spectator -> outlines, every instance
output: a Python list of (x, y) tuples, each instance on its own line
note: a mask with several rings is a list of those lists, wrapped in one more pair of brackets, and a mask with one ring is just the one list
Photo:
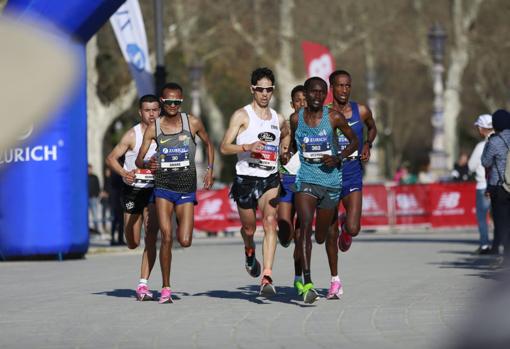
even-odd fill
[(480, 254), (486, 254), (490, 253), (489, 237), (488, 230), (488, 214), (490, 206), (490, 199), (487, 190), (486, 172), (481, 163), (481, 159), (482, 153), (488, 138), (493, 133), (492, 122), (492, 116), (488, 114), (484, 114), (479, 116), (474, 124), (476, 127), (482, 139), (475, 147), (468, 161), (468, 167), (470, 172), (475, 173), (476, 185), (476, 214), (480, 239), (480, 245), (476, 252)]
[(396, 172), (394, 177), (394, 181), (399, 184), (414, 184), (417, 182), (417, 178), (415, 174), (411, 173), (409, 169), (409, 163), (407, 162), (403, 162), (398, 168)]
[(103, 189), (100, 194), (100, 200), (102, 208), (102, 225), (103, 231), (107, 230), (106, 226), (109, 219), (111, 219), (111, 215), (110, 194), (112, 189), (111, 176), (111, 172), (110, 168), (106, 167), (105, 169), (104, 182)]
[(492, 118), (493, 126), (495, 133), (489, 137), (482, 154), (481, 163), (489, 172), (488, 181), (488, 191), (490, 195), (492, 212), (494, 223), (494, 238), (492, 246), (491, 253), (498, 254), (500, 245), (504, 245), (505, 259), (506, 263), (510, 254), (510, 194), (503, 187), (506, 162), (506, 158), (510, 144), (510, 114), (507, 110), (500, 109), (493, 113)]
[[(109, 194), (110, 200), (110, 204), (112, 216), (111, 231), (111, 245), (125, 245), (124, 236), (124, 218), (123, 209), (121, 201), (121, 193), (123, 184), (122, 177), (113, 171), (111, 174), (111, 189)], [(117, 232), (117, 241), (115, 238), (115, 232)]]
[(100, 234), (99, 227), (99, 203), (100, 185), (99, 181), (98, 176), (93, 173), (93, 168), (91, 164), (88, 164), (88, 206), (90, 217), (92, 221), (93, 227), (93, 233)]
[(421, 165), (418, 174), (418, 183), (423, 184), (428, 184), (433, 183), (437, 181), (435, 174), (431, 172), (430, 167), (430, 160), (427, 160), (426, 162)]
[(468, 154), (464, 152), (461, 152), (457, 161), (454, 165), (454, 168), (451, 174), (453, 181), (467, 181), (471, 179), (469, 172), (468, 161)]

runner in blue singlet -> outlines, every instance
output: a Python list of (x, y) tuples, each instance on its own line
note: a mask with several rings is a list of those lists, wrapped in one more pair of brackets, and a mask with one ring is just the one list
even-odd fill
[[(310, 263), (312, 246), (311, 241), (313, 216), (316, 211), (315, 235), (317, 243), (323, 243), (330, 232), (329, 227), (336, 214), (340, 192), (341, 180), (340, 167), (342, 159), (352, 153), (357, 147), (358, 141), (342, 114), (323, 105), (327, 92), (327, 83), (319, 77), (313, 77), (304, 82), (307, 106), (291, 115), (290, 123), (291, 129), (292, 150), (298, 149), (301, 164), (297, 174), (295, 186), (295, 204), (301, 227), (296, 233), (296, 241), (298, 245), (297, 258), (302, 265), (304, 284), (299, 291), (302, 295), (305, 303), (313, 303), (318, 296), (311, 279)], [(338, 144), (336, 133), (339, 129), (351, 142), (342, 152), (338, 153), (337, 148)]]
[[(339, 69), (331, 74), (329, 78), (334, 98), (331, 108), (342, 113), (359, 140), (359, 144), (356, 151), (342, 161), (342, 187), (340, 197), (347, 213), (340, 218), (341, 233), (338, 237), (338, 223), (336, 218), (331, 228), (336, 234), (330, 234), (326, 243), (326, 248), (332, 277), (327, 299), (338, 299), (343, 292), (342, 284), (338, 275), (338, 249), (345, 252), (349, 249), (353, 237), (359, 233), (362, 207), (362, 183), (363, 169), (361, 163), (370, 159), (370, 149), (377, 133), (376, 126), (370, 109), (364, 105), (349, 101), (351, 86), (351, 75), (347, 72)], [(338, 133), (339, 150), (343, 149), (349, 145), (349, 141), (343, 134)], [(365, 124), (367, 128), (367, 139), (363, 144), (363, 128)]]

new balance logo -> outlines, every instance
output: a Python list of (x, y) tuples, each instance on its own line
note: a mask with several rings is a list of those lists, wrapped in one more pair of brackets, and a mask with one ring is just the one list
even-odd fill
[(216, 198), (217, 199), (206, 200), (203, 205), (202, 204), (199, 211), (199, 215), (204, 216), (208, 216), (216, 214), (221, 211), (220, 210), (222, 205), (222, 199)]
[(399, 209), (406, 210), (415, 209), (419, 208), (419, 206), (415, 196), (412, 194), (400, 193), (402, 194), (397, 194), (396, 197), (397, 206)]
[(450, 209), (455, 208), (459, 205), (460, 197), (461, 196), (459, 192), (447, 192), (441, 194), (438, 204), (437, 209)]

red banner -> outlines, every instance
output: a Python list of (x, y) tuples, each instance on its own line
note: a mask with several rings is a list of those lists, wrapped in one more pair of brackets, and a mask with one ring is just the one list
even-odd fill
[[(307, 77), (317, 76), (325, 80), (329, 86), (329, 76), (335, 69), (335, 64), (334, 59), (327, 47), (310, 41), (302, 41), (302, 47)], [(325, 104), (331, 103), (333, 99), (331, 91), (328, 87), (328, 93)]]
[(371, 185), (369, 186), (364, 186), (363, 190), (362, 207), (362, 211), (361, 226), (379, 226), (388, 225), (389, 223), (388, 197), (387, 188), (383, 185)]
[(477, 226), (476, 213), (476, 194), (474, 184), (469, 185), (460, 183), (458, 184), (452, 183), (450, 184), (433, 184), (429, 186), (430, 208), (430, 222), (433, 227), (460, 226)]
[(429, 223), (429, 209), (428, 186), (419, 184), (417, 185), (407, 185), (397, 186), (394, 188), (395, 194), (395, 205), (396, 225), (424, 225)]
[[(361, 223), (362, 227), (403, 226), (459, 227), (476, 226), (475, 201), (475, 183), (440, 183), (427, 185), (402, 185), (398, 186), (372, 185), (365, 185), (363, 189), (362, 214)], [(196, 229), (209, 232), (215, 232), (240, 228), (240, 223), (236, 205), (229, 195), (229, 187), (220, 190), (210, 191), (197, 191), (198, 204), (195, 208), (195, 225)], [(260, 215), (257, 211), (258, 226), (260, 224)]]

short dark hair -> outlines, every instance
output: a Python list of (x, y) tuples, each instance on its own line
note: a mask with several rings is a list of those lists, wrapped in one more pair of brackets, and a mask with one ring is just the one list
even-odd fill
[(294, 87), (291, 92), (291, 99), (293, 100), (295, 96), (298, 92), (305, 92), (305, 89), (303, 85), (298, 85)]
[(256, 68), (252, 73), (251, 78), (251, 83), (254, 87), (256, 85), (258, 81), (264, 78), (268, 78), (274, 86), (275, 82), (275, 78), (273, 73), (272, 70), (266, 67)]
[(311, 85), (315, 80), (323, 85), (325, 90), (327, 91), (328, 87), (326, 81), (319, 77), (315, 76), (310, 78), (305, 81), (304, 86), (305, 90), (307, 91), (310, 89)]
[(182, 93), (183, 93), (183, 89), (178, 83), (172, 82), (168, 82), (161, 88), (160, 92), (160, 96), (164, 95), (163, 94), (163, 91), (167, 89), (172, 90), (178, 90)]
[(334, 72), (330, 74), (329, 79), (330, 86), (331, 85), (333, 85), (334, 81), (337, 76), (344, 75), (348, 76), (351, 80), (352, 78), (350, 74), (350, 73), (344, 70), (335, 70)]
[(139, 99), (139, 109), (141, 109), (144, 102), (145, 103), (159, 102), (159, 101), (158, 97), (152, 94), (148, 94), (143, 96)]

